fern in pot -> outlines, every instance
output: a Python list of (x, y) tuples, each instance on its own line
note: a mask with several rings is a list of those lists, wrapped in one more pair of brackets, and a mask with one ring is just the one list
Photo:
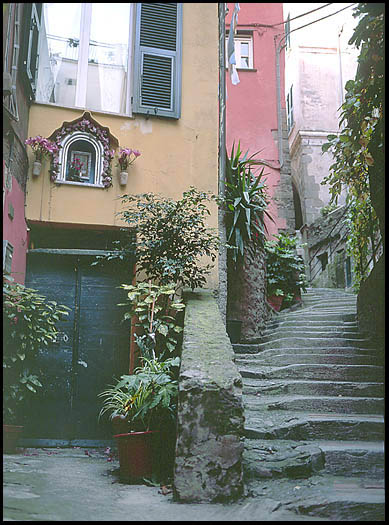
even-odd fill
[(178, 391), (178, 383), (175, 370), (179, 365), (180, 359), (176, 357), (161, 361), (157, 359), (151, 359), (143, 358), (143, 365), (134, 370), (133, 375), (124, 375), (113, 385), (99, 394), (104, 401), (98, 418), (107, 414), (114, 424), (115, 436), (118, 445), (120, 468), (120, 477), (123, 482), (130, 482), (138, 479), (151, 477), (153, 473), (153, 436), (161, 430), (168, 420), (175, 422)]

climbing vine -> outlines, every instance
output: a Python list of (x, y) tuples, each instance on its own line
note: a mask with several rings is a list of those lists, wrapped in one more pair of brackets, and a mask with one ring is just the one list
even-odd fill
[(347, 200), (349, 207), (348, 219), (351, 231), (348, 246), (349, 254), (353, 256), (355, 264), (355, 284), (356, 290), (368, 274), (367, 264), (379, 231), (384, 240), (384, 226), (382, 218), (384, 211), (384, 170), (383, 102), (384, 90), (384, 4), (361, 3), (354, 9), (354, 17), (359, 17), (359, 22), (349, 42), (360, 49), (358, 69), (354, 80), (349, 80), (345, 86), (346, 90), (345, 101), (341, 107), (340, 122), (341, 129), (338, 135), (332, 134), (327, 137), (328, 142), (322, 145), (322, 152), (331, 151), (334, 157), (334, 162), (330, 167), (330, 173), (321, 183), (330, 185), (331, 202), (336, 204), (343, 187), (346, 186), (348, 191)]

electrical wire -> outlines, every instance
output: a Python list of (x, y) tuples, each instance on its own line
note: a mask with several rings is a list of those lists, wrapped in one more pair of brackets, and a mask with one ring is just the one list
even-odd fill
[[(290, 30), (288, 33), (288, 35), (292, 32), (296, 31), (303, 28), (311, 25), (317, 22), (325, 19), (335, 15), (344, 10), (354, 6), (358, 4), (356, 2), (337, 11), (319, 19), (313, 21), (309, 23), (294, 29)], [(286, 35), (282, 33), (279, 34), (275, 36), (275, 38), (278, 36), (283, 35), (283, 38), (286, 38)], [(280, 44), (282, 40), (282, 38), (279, 43)]]
[(297, 19), (312, 13), (317, 11), (332, 4), (333, 3), (327, 3), (327, 4), (312, 10), (299, 15), (290, 19), (276, 24), (273, 24), (269, 27), (274, 27), (280, 25), (282, 25), (286, 23)]
[(283, 25), (290, 21), (295, 20), (302, 17), (317, 11), (332, 4), (333, 3), (328, 3), (318, 8), (317, 8), (301, 14), (288, 20), (280, 22), (280, 23), (268, 25), (268, 24), (253, 23), (251, 24), (239, 24), (237, 25), (243, 27), (248, 26), (257, 26), (271, 28), (275, 27), (279, 25)]

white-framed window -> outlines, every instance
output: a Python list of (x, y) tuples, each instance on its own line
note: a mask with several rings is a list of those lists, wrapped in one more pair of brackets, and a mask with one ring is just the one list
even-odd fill
[(286, 98), (287, 114), (287, 124), (288, 132), (290, 132), (292, 128), (294, 123), (293, 106), (293, 84), (290, 88)]
[[(76, 131), (65, 136), (61, 143), (59, 155), (59, 171), (56, 182), (100, 187), (104, 188), (101, 175), (104, 169), (104, 149), (102, 143), (97, 140), (93, 135), (85, 132)], [(75, 171), (72, 167), (77, 159), (82, 165), (81, 171)]]
[(54, 103), (66, 106), (87, 108), (99, 111), (128, 114), (130, 110), (130, 70), (129, 65), (131, 56), (133, 3), (45, 3), (43, 6), (40, 35), (38, 78), (36, 101)]
[[(234, 39), (235, 52), (236, 66), (237, 69), (253, 69), (253, 39), (251, 35), (245, 36), (235, 36)], [(228, 36), (226, 42), (226, 67), (228, 67), (228, 59), (227, 48)]]
[(43, 5), (40, 29), (38, 74), (35, 100), (39, 102), (125, 115), (140, 113), (175, 118), (179, 118), (181, 102), (182, 4), (172, 3), (48, 3)]

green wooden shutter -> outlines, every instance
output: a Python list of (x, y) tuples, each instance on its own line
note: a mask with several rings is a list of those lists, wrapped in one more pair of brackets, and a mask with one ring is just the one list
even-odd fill
[(38, 54), (39, 34), (41, 22), (42, 3), (33, 3), (31, 4), (23, 4), (23, 13), (24, 23), (23, 34), (24, 42), (21, 60), (22, 60), (22, 65), (21, 70), (23, 73), (25, 81), (30, 91), (30, 98), (35, 99), (36, 86), (39, 56)]
[(176, 3), (137, 3), (134, 63), (133, 112), (179, 119), (181, 112), (182, 26), (182, 4)]

